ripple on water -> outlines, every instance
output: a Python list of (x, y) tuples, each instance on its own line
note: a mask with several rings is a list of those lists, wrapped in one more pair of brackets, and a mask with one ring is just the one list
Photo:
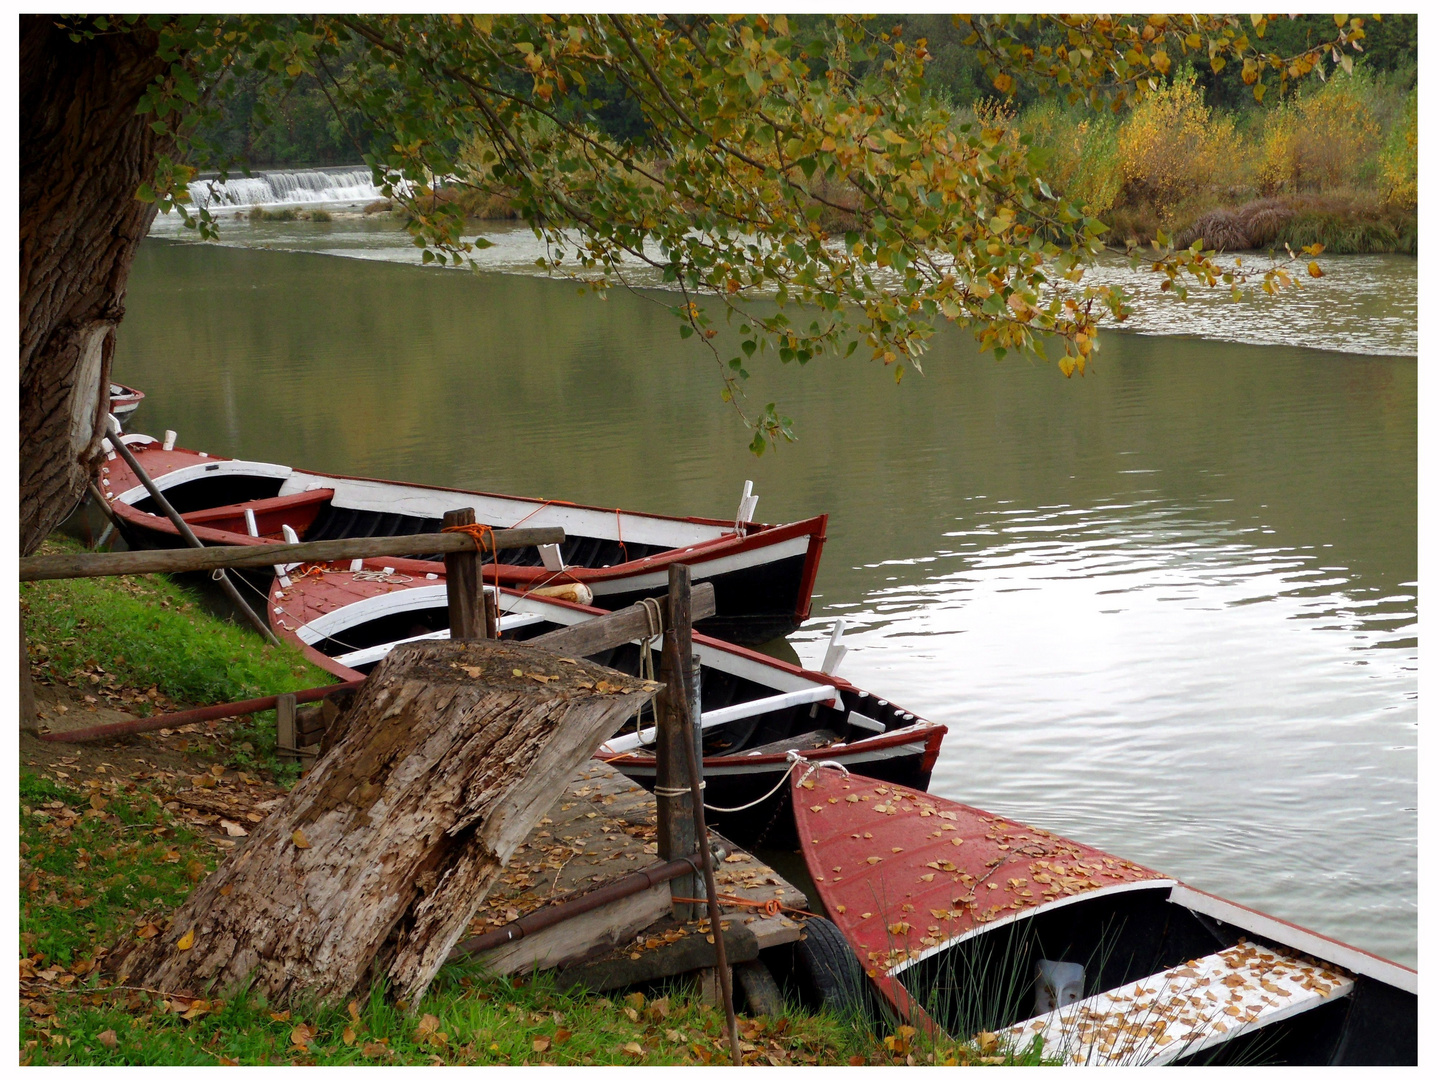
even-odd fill
[[(1213, 890), (1398, 957), (1413, 959), (1415, 787), (1387, 758), (1414, 750), (1415, 710), (1403, 706), (1415, 685), (1413, 593), (1366, 593), (1329, 554), (1258, 543), (1253, 529), (1154, 499), (1083, 507), (1001, 508), (973, 512), (944, 539), (965, 543), (933, 560), (885, 563), (912, 567), (907, 580), (872, 585), (861, 608), (847, 608), (848, 678), (881, 686), (907, 708), (951, 727), (931, 789), (1114, 850)], [(1396, 905), (1371, 905), (1367, 924), (1357, 923), (1356, 898), (1380, 879), (1398, 893)], [(807, 657), (828, 637), (828, 625), (796, 635), (797, 652)], [(1357, 649), (1370, 672), (1365, 679), (1352, 675)]]

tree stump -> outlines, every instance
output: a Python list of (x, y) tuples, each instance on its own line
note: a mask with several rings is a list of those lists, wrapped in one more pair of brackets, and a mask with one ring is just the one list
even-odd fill
[(170, 993), (210, 996), (246, 983), (275, 1003), (297, 995), (337, 1000), (366, 990), (373, 978), (384, 977), (394, 998), (417, 1003), (515, 848), (564, 791), (566, 778), (658, 688), (585, 661), (569, 660), (521, 643), (482, 640), (401, 644), (375, 669), (347, 712), (339, 739), (231, 858), (197, 888), (164, 933), (136, 946), (118, 965), (122, 980)]

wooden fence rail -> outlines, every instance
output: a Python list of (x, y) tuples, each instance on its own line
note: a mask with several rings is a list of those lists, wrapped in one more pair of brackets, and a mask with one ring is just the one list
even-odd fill
[[(277, 563), (322, 562), (361, 558), (398, 557), (476, 551), (475, 542), (468, 533), (427, 533), (387, 537), (360, 537), (293, 544), (263, 543), (254, 545), (100, 553), (85, 553), (31, 556), (20, 559), (20, 581), (158, 573), (181, 573), (222, 569), (267, 568)], [(564, 530), (558, 526), (496, 530), (482, 541), (480, 554), (486, 558), (496, 551), (564, 542)]]

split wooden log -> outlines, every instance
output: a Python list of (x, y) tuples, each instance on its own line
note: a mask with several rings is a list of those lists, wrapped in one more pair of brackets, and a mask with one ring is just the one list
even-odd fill
[(417, 1003), (516, 847), (565, 789), (565, 780), (659, 688), (584, 661), (564, 659), (519, 642), (417, 642), (399, 646), (377, 667), (346, 711), (339, 739), (231, 858), (197, 888), (164, 933), (136, 946), (118, 965), (122, 980), (170, 993), (209, 996), (247, 983), (274, 1003), (300, 996), (334, 1000), (366, 991), (373, 977), (384, 977), (394, 999)]

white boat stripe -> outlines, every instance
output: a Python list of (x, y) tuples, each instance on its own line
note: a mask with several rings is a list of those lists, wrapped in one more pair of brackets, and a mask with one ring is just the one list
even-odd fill
[[(251, 461), (225, 460), (221, 461), (205, 461), (178, 469), (152, 479), (158, 489), (164, 491), (187, 482), (209, 476), (251, 476), (284, 479), (291, 476), (292, 470), (287, 466)], [(117, 500), (129, 504), (133, 504), (144, 499), (149, 494), (143, 485), (137, 485), (120, 494)]]
[(541, 501), (432, 489), (382, 481), (340, 478), (296, 471), (282, 489), (282, 495), (305, 490), (307, 484), (318, 483), (334, 489), (333, 505), (346, 509), (400, 514), (438, 520), (449, 510), (473, 507), (479, 521), (497, 527), (512, 527), (524, 519), (524, 527), (562, 526), (568, 536), (601, 538), (671, 548), (713, 541), (732, 532), (732, 528), (619, 512), (619, 522), (614, 511), (539, 502)]

